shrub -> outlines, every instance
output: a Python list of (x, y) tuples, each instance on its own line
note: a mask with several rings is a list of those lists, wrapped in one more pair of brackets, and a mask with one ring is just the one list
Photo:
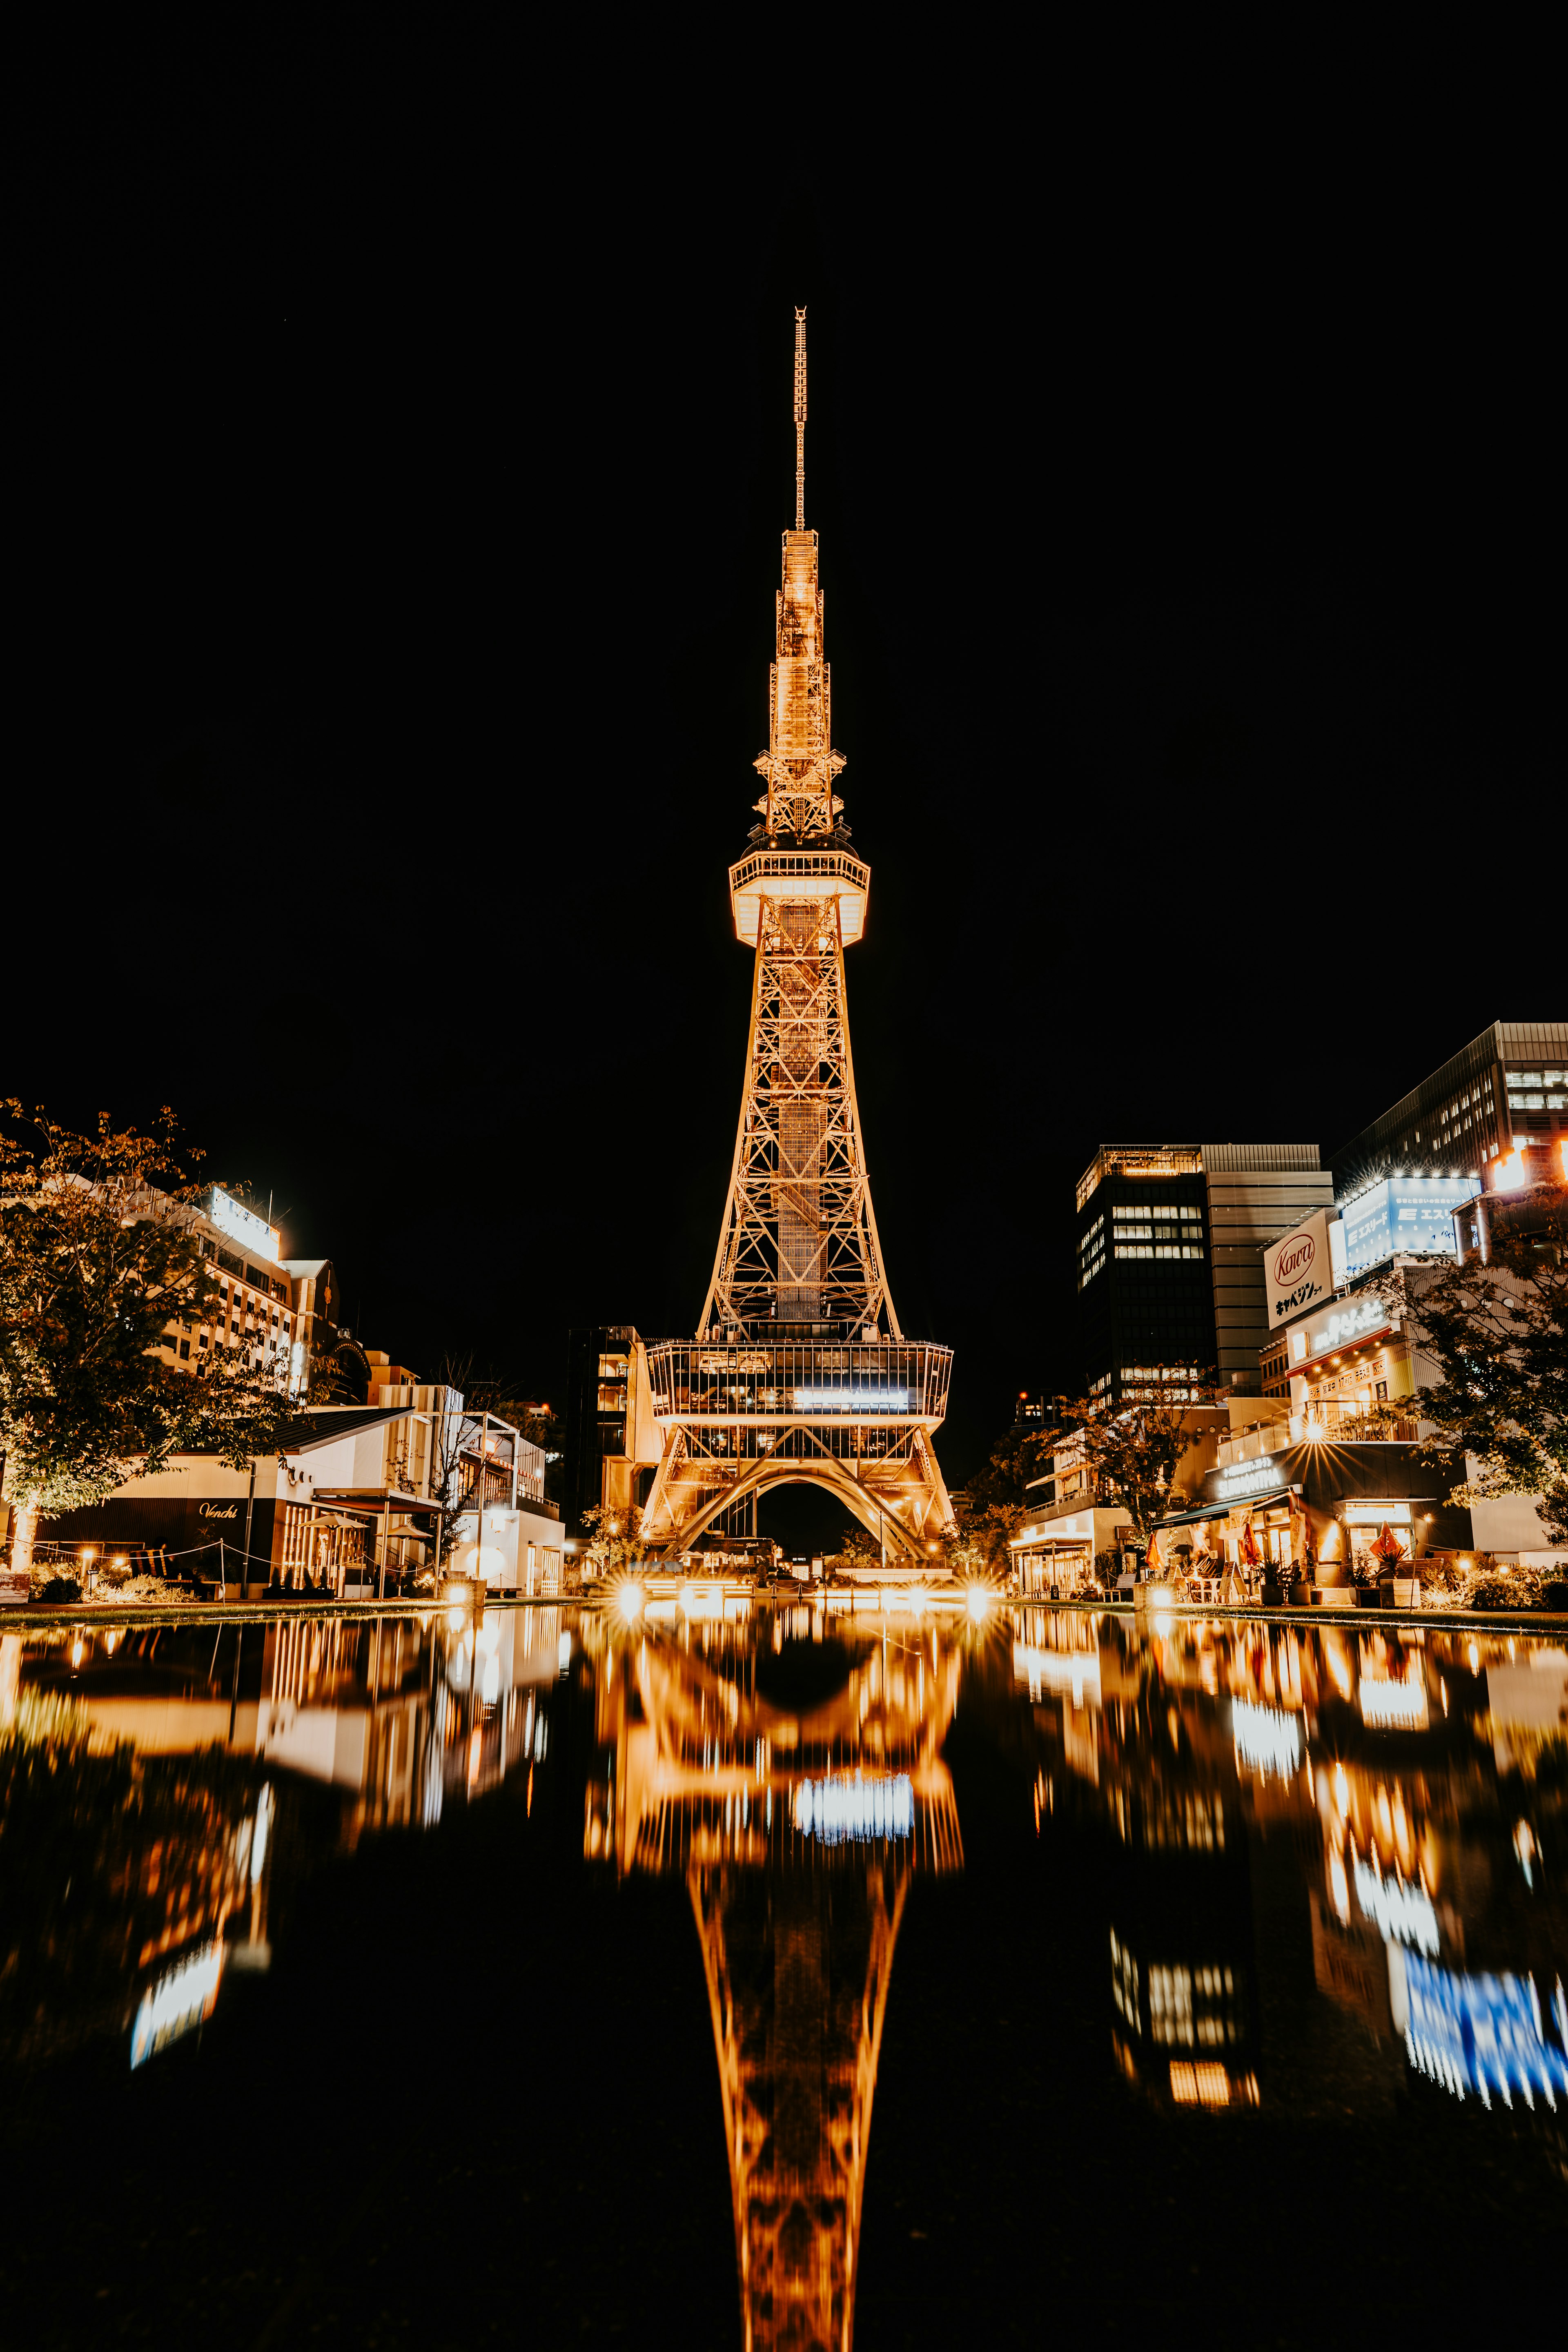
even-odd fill
[(1477, 1610), (1516, 1611), (1543, 1606), (1544, 1578), (1537, 1571), (1519, 1567), (1504, 1574), (1483, 1575), (1471, 1591), (1468, 1606)]
[(61, 1606), (80, 1601), (80, 1585), (74, 1577), (48, 1575), (34, 1585), (31, 1598), (46, 1605)]

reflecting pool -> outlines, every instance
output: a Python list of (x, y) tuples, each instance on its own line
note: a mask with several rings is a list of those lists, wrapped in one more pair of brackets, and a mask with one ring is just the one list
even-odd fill
[(1568, 2249), (1568, 1648), (1500, 1632), (935, 1607), (914, 1594), (849, 1614), (712, 1591), (592, 1609), (548, 1606), (242, 1622), (205, 1618), (0, 1633), (0, 2067), (5, 2116), (0, 2313), (14, 2342), (596, 2342), (626, 2337), (758, 2347), (1040, 2340), (1047, 2332), (1212, 2328), (1221, 2341), (1419, 2340), (1475, 2303), (1510, 2333), (1558, 2332), (1537, 2294)]

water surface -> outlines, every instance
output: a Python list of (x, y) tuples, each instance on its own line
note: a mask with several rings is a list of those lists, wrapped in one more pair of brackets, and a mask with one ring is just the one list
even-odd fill
[(1435, 2332), (1478, 2295), (1514, 2331), (1566, 2249), (1568, 2085), (1563, 1836), (1568, 1824), (1568, 1652), (1500, 1633), (1130, 1620), (1076, 1612), (837, 1615), (715, 1598), (644, 1616), (538, 1606), (462, 1615), (75, 1627), (0, 1637), (0, 2054), (7, 2201), (0, 2306), (14, 2341), (249, 2344), (661, 2340), (722, 2346), (1034, 2342), (1062, 2326), (1103, 2336), (1195, 2324), (1266, 2344)]

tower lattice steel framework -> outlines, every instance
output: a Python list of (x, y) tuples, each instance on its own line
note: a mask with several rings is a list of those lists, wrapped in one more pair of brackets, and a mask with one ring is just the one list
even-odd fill
[(755, 950), (750, 1029), (730, 1190), (697, 1340), (651, 1343), (647, 1375), (662, 1451), (640, 1529), (649, 1548), (676, 1555), (712, 1526), (754, 1534), (757, 1496), (782, 1483), (817, 1483), (833, 1491), (904, 1571), (952, 1522), (952, 1510), (931, 1441), (944, 1414), (952, 1350), (903, 1338), (889, 1287), (868, 1181), (849, 1040), (843, 954), (864, 932), (870, 870), (854, 849), (834, 783), (846, 762), (832, 747), (830, 668), (824, 656), (817, 532), (805, 529), (805, 312), (795, 314), (795, 527), (784, 534), (767, 750), (754, 763), (767, 784), (745, 853), (729, 872), (736, 936)]

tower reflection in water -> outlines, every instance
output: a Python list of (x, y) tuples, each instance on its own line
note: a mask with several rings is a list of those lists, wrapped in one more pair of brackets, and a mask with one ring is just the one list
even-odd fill
[(597, 1648), (597, 1727), (602, 1769), (586, 1791), (585, 1854), (619, 1871), (680, 1874), (689, 1889), (707, 1973), (731, 2178), (745, 2345), (849, 2347), (872, 2100), (894, 1948), (912, 1874), (963, 1867), (952, 1783), (940, 1754), (958, 1695), (961, 1637), (907, 1611), (854, 1620), (800, 1606), (753, 1621), (744, 1601), (708, 1617), (693, 1600), (628, 1633), (605, 1618), (587, 1631)]
[(1012, 1690), (1029, 1710), (1037, 1826), (1055, 1813), (1096, 1816), (1112, 1842), (1107, 1947), (1110, 2052), (1121, 2073), (1163, 2105), (1311, 2110), (1337, 2046), (1284, 1990), (1310, 1935), (1312, 1985), (1335, 2013), (1363, 2029), (1348, 2043), (1357, 2071), (1337, 2084), (1340, 2104), (1367, 2107), (1418, 2076), (1463, 2102), (1554, 2114), (1568, 2104), (1567, 1928), (1561, 1879), (1542, 1865), (1559, 1840), (1568, 1716), (1568, 1655), (1559, 1644), (1489, 1633), (1171, 1619), (1142, 1629), (1122, 1619), (1026, 1610), (1014, 1616)]

